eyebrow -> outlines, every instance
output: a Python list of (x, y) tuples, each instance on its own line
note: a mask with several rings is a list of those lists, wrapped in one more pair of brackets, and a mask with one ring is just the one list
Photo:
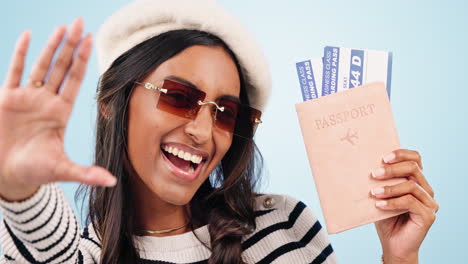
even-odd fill
[[(177, 76), (171, 75), (164, 78), (166, 79), (179, 82), (190, 87), (195, 89), (200, 90), (198, 87), (189, 81), (183, 78)], [(231, 100), (238, 103), (241, 103), (239, 97), (230, 95), (223, 95), (217, 98), (220, 99), (226, 99)]]

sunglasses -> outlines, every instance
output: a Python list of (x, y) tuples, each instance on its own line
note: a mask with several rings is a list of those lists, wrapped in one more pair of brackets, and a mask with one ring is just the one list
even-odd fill
[(193, 87), (187, 85), (176, 81), (165, 79), (160, 87), (148, 82), (144, 83), (138, 82), (134, 83), (141, 85), (150, 90), (156, 90), (160, 92), (159, 99), (157, 103), (157, 108), (169, 113), (192, 120), (195, 119), (199, 111), (203, 105), (209, 104), (213, 105), (213, 115), (215, 127), (232, 133), (237, 136), (247, 139), (252, 139), (259, 123), (262, 123), (261, 118), (261, 111), (228, 98), (221, 97), (215, 101), (204, 101), (206, 93)]

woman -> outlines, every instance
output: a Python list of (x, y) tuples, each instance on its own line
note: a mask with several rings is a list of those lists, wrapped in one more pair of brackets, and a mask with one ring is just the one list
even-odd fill
[[(20, 83), (30, 36), (27, 31), (20, 36), (0, 97), (0, 206), (5, 217), (0, 235), (4, 256), (0, 263), (332, 263), (336, 263), (336, 257), (323, 229), (311, 211), (301, 202), (287, 195), (257, 194), (255, 188), (261, 157), (252, 139), (256, 127), (261, 121), (260, 111), (264, 106), (269, 93), (269, 74), (263, 58), (250, 37), (239, 24), (211, 1), (136, 1), (116, 13), (102, 26), (98, 35), (98, 54), (102, 74), (98, 87), (98, 109), (95, 166), (83, 167), (70, 161), (63, 151), (64, 130), (86, 68), (92, 42), (90, 34), (82, 38), (83, 22), (80, 18), (70, 26), (65, 43), (54, 65), (50, 63), (67, 29), (59, 27), (52, 36), (23, 88)], [(411, 180), (398, 185), (370, 191), (379, 201), (376, 205), (383, 210), (408, 209), (409, 213), (378, 222), (376, 228), (381, 241), (384, 263), (417, 263), (419, 247), (433, 222), (438, 208), (432, 189), (422, 173), (421, 157), (415, 151), (399, 149), (384, 157), (387, 166), (372, 173), (378, 178), (407, 177)], [(88, 225), (81, 232), (74, 215), (57, 185), (56, 181), (78, 181), (89, 196)]]

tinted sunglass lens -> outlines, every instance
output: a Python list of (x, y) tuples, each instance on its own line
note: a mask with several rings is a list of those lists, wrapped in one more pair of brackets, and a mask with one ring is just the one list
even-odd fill
[(169, 80), (165, 80), (163, 86), (164, 89), (168, 89), (166, 93), (161, 93), (157, 106), (160, 109), (173, 114), (179, 116), (192, 119), (196, 116), (200, 107), (197, 102), (204, 99), (205, 93), (201, 91), (183, 84), (173, 81)]
[(261, 113), (260, 111), (255, 109), (248, 106), (243, 105), (240, 109), (238, 117), (235, 128), (234, 129), (234, 134), (247, 139), (253, 138), (254, 134), (259, 123), (261, 117)]
[(220, 100), (218, 103), (224, 107), (225, 111), (222, 112), (218, 111), (217, 114), (216, 125), (220, 128), (227, 131), (234, 133), (234, 135), (242, 137), (242, 138), (251, 139), (253, 136), (261, 116), (261, 112), (255, 109), (248, 106), (237, 103), (230, 100)]

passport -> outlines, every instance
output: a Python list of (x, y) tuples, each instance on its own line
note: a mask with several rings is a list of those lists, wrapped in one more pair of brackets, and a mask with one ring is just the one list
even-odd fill
[(310, 166), (316, 187), (325, 221), (327, 232), (333, 234), (401, 214), (407, 211), (384, 211), (375, 207), (376, 199), (370, 196), (370, 189), (387, 185), (394, 185), (408, 180), (403, 178), (384, 180), (374, 180), (371, 175), (371, 171), (384, 165), (382, 157), (392, 151), (400, 148), (399, 139), (388, 96), (385, 83), (381, 82), (375, 82), (341, 91), (296, 104), (296, 110)]

